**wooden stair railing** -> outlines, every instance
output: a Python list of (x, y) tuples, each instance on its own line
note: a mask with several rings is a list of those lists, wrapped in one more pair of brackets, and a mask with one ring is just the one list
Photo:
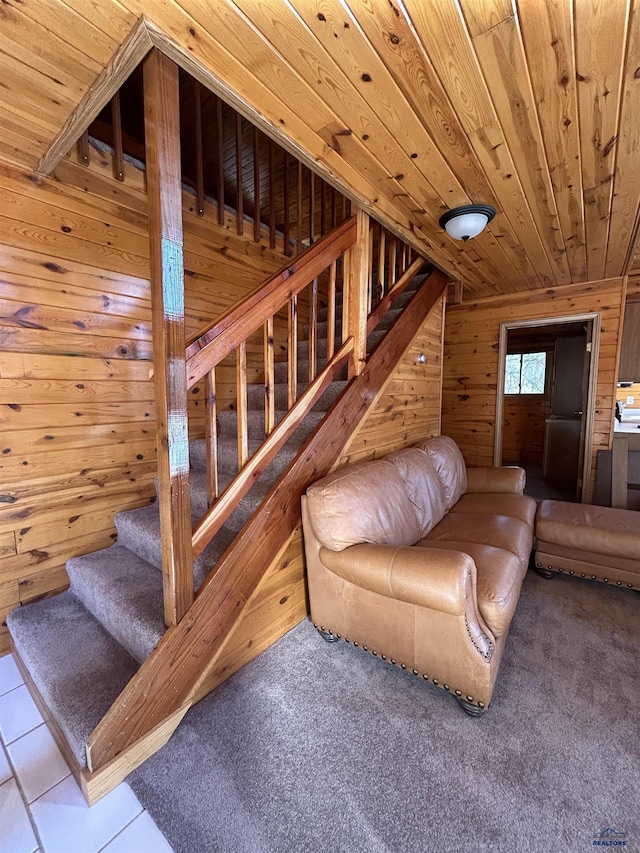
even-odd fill
[[(194, 559), (200, 555), (260, 475), (291, 436), (348, 359), (354, 347), (353, 337), (348, 337), (337, 354), (332, 354), (325, 368), (318, 375), (315, 348), (316, 340), (318, 279), (324, 272), (335, 285), (336, 264), (355, 243), (357, 235), (357, 223), (355, 215), (284, 267), (244, 301), (188, 343), (186, 349), (187, 389), (206, 377), (208, 390), (205, 399), (212, 406), (215, 402), (215, 369), (234, 350), (238, 351), (238, 399), (237, 412), (238, 434), (238, 475), (219, 496), (217, 483), (217, 436), (214, 426), (215, 416), (209, 412), (205, 419), (211, 426), (207, 431), (207, 481), (211, 483), (210, 508), (193, 530), (192, 549)], [(265, 331), (265, 363), (266, 439), (255, 453), (248, 459), (246, 341), (263, 327)], [(289, 409), (278, 425), (274, 424), (274, 390), (273, 317), (284, 308), (288, 308), (290, 317), (288, 346), (289, 380)], [(297, 400), (297, 324), (294, 320), (297, 307), (297, 297), (304, 288), (311, 286), (309, 349), (309, 386), (301, 398)], [(333, 287), (333, 312), (335, 316), (335, 286)]]
[(228, 635), (238, 623), (250, 598), (273, 558), (286, 543), (300, 521), (300, 497), (310, 482), (325, 475), (335, 463), (357, 425), (375, 403), (388, 378), (409, 344), (445, 291), (447, 282), (444, 273), (436, 271), (430, 274), (360, 373), (350, 384), (219, 562), (216, 571), (206, 578), (190, 610), (180, 623), (170, 628), (90, 736), (87, 743), (88, 766), (93, 774), (119, 780), (157, 750), (168, 738), (190, 706), (207, 693), (207, 677), (215, 665)]

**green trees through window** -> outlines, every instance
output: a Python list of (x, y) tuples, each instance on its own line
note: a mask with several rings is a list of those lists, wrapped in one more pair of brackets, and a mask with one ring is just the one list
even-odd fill
[(504, 394), (543, 394), (545, 390), (547, 359), (547, 352), (533, 352), (531, 353), (512, 353), (506, 355), (505, 376)]

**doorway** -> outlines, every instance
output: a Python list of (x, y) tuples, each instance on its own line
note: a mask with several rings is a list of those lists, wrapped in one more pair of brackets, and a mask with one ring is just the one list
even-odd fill
[(591, 492), (591, 448), (595, 410), (595, 387), (600, 329), (600, 314), (592, 313), (558, 318), (546, 318), (501, 324), (500, 333), (494, 464), (518, 464), (527, 472), (527, 493), (538, 499), (547, 498), (580, 502), (588, 499)]

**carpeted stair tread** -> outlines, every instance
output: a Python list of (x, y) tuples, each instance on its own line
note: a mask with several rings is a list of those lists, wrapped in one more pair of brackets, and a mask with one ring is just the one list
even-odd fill
[[(233, 411), (226, 411), (218, 413), (219, 435), (222, 438), (235, 438), (237, 434), (237, 413)], [(265, 439), (265, 433), (264, 412), (249, 410), (247, 414), (247, 426), (249, 439)], [(295, 433), (303, 434), (307, 437), (313, 431), (324, 415), (324, 412), (311, 411)], [(275, 410), (275, 423), (279, 422), (286, 412), (282, 410)]]
[[(219, 437), (217, 442), (218, 458), (218, 473), (236, 474), (237, 470), (237, 438), (223, 438)], [(189, 451), (191, 470), (206, 471), (206, 443), (204, 439), (192, 439), (189, 443)], [(262, 443), (261, 439), (250, 439), (248, 443), (248, 450), (250, 458), (258, 449)]]
[(122, 646), (141, 664), (155, 647), (165, 631), (163, 611), (162, 574), (158, 569), (119, 542), (109, 548), (69, 560), (67, 566), (71, 582), (71, 592), (116, 640)]
[(138, 664), (94, 618), (69, 590), (56, 596), (13, 610), (7, 618), (13, 641), (35, 684), (81, 765), (86, 766), (85, 744), (88, 737), (137, 670)]
[[(136, 554), (140, 559), (149, 564), (159, 575), (162, 567), (162, 547), (160, 529), (159, 506), (155, 504), (117, 514), (114, 521), (118, 532), (118, 543)], [(234, 534), (230, 530), (226, 536), (222, 529), (218, 535), (194, 562), (194, 588), (198, 589), (206, 576), (230, 543)], [(192, 483), (192, 505), (194, 490), (203, 491), (203, 499), (196, 498), (196, 507), (204, 506), (204, 510), (192, 518), (194, 523), (206, 512), (206, 483), (203, 475)], [(195, 471), (191, 480), (196, 480)]]

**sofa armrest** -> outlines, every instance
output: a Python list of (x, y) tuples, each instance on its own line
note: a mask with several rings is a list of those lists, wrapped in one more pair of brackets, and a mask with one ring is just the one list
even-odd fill
[(469, 597), (473, 600), (473, 610), (476, 606), (475, 597), (476, 568), (473, 559), (465, 553), (456, 551), (432, 551), (411, 546), (393, 546), (369, 544), (355, 544), (341, 551), (334, 551), (321, 547), (319, 556), (323, 565), (332, 572), (350, 583), (376, 593), (412, 604), (422, 606), (453, 615), (463, 614), (469, 606)]
[(523, 495), (526, 478), (525, 469), (515, 466), (504, 466), (502, 467), (480, 467), (467, 469), (467, 494), (478, 493), (510, 493)]

